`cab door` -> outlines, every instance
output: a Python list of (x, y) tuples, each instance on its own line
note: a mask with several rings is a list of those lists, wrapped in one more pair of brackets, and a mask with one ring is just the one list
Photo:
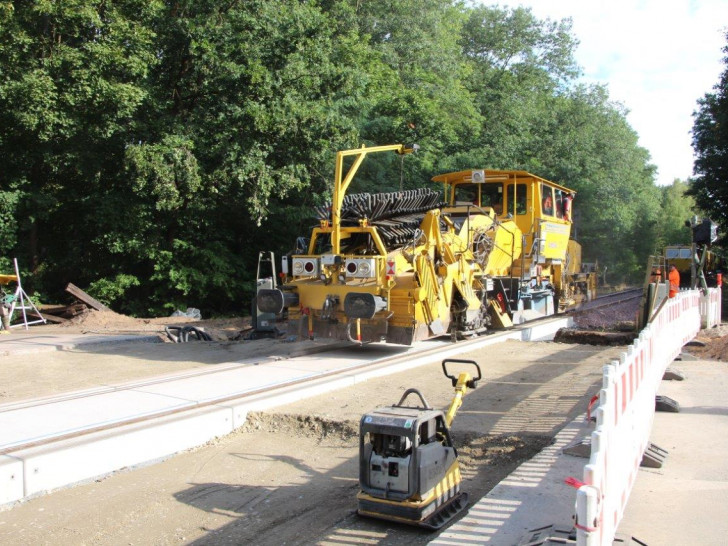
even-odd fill
[(561, 260), (565, 257), (570, 234), (570, 223), (563, 218), (563, 210), (564, 198), (563, 191), (548, 184), (542, 182), (538, 184), (540, 192), (539, 233), (539, 259)]

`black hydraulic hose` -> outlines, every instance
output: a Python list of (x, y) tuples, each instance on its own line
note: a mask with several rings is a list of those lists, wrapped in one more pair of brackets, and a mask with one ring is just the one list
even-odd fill
[(186, 326), (182, 327), (176, 326), (166, 326), (165, 331), (170, 340), (175, 343), (185, 343), (190, 341), (190, 335), (200, 341), (212, 341), (212, 337), (203, 330), (200, 329), (193, 326)]

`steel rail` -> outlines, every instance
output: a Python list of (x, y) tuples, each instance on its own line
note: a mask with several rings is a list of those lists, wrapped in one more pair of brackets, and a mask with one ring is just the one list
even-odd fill
[(603, 295), (589, 302), (585, 302), (577, 307), (566, 311), (566, 313), (576, 314), (577, 313), (595, 310), (620, 304), (642, 297), (643, 292), (643, 288), (633, 288), (625, 290), (611, 293)]
[[(146, 414), (67, 433), (63, 433), (38, 440), (14, 445), (0, 449), (0, 455), (6, 455), (22, 450), (51, 444), (92, 434), (172, 416), (195, 410), (207, 408), (234, 401), (242, 403), (264, 393), (282, 393), (292, 388), (307, 384), (313, 385), (338, 376), (343, 377), (350, 374), (365, 371), (372, 371), (416, 358), (436, 358), (439, 353), (448, 352), (456, 348), (460, 352), (467, 352), (470, 348), (483, 342), (485, 338), (496, 339), (501, 336), (507, 337), (515, 330), (521, 330), (553, 320), (562, 320), (559, 316), (551, 316), (525, 323), (508, 330), (492, 332), (489, 336), (480, 336), (455, 343), (441, 341), (436, 347), (426, 347), (403, 354), (387, 357), (342, 368), (326, 371), (313, 376), (285, 381), (274, 386), (267, 386), (199, 402), (193, 402), (186, 406)], [(278, 358), (264, 362), (235, 364), (214, 370), (201, 370), (198, 374), (188, 372), (156, 378), (99, 390), (81, 392), (41, 399), (35, 405), (32, 400), (20, 405), (11, 403), (1, 407), (0, 411), (9, 411), (35, 407), (74, 399), (89, 398), (107, 393), (133, 389), (153, 384), (157, 385), (191, 377), (209, 375), (234, 369), (284, 361), (292, 358)], [(343, 349), (341, 345), (331, 346), (330, 351)], [(361, 351), (357, 346), (351, 349)], [(299, 354), (293, 358), (305, 356)]]
[[(264, 393), (280, 393), (303, 384), (313, 384), (338, 376), (344, 376), (366, 370), (375, 370), (415, 358), (431, 357), (435, 359), (439, 353), (452, 350), (455, 345), (459, 352), (467, 352), (471, 346), (477, 346), (486, 338), (494, 339), (501, 336), (505, 337), (515, 330), (520, 330), (558, 318), (558, 315), (530, 321), (505, 331), (492, 331), (487, 334), (455, 343), (443, 342), (434, 347), (421, 347), (405, 354), (392, 356), (320, 373), (314, 376), (286, 381), (272, 387), (268, 386), (199, 402), (192, 402), (188, 405), (109, 423), (0, 449), (0, 455), (6, 455), (24, 449), (46, 445), (61, 441), (184, 413), (234, 401), (243, 402)], [(92, 397), (114, 392), (126, 391), (190, 378), (208, 376), (237, 369), (281, 362), (317, 353), (325, 353), (349, 348), (349, 345), (333, 344), (317, 348), (313, 351), (306, 351), (284, 356), (276, 356), (236, 363), (216, 365), (214, 369), (191, 370), (113, 386), (74, 392), (37, 399), (9, 403), (0, 406), (0, 413)], [(597, 304), (587, 308), (581, 307), (568, 313), (593, 310), (631, 300), (641, 295), (641, 289), (632, 289), (602, 296), (588, 303)], [(357, 347), (351, 350), (362, 350)]]

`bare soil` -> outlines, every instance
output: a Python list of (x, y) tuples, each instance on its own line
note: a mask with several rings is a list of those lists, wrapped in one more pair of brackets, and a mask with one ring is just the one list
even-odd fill
[[(234, 433), (169, 458), (61, 490), (0, 510), (0, 544), (174, 545), (179, 544), (340, 545), (344, 544), (407, 545), (427, 544), (434, 536), (420, 529), (357, 517), (355, 512), (358, 487), (358, 431), (360, 415), (376, 407), (396, 402), (407, 387), (419, 387), (433, 407), (446, 408), (453, 391), (436, 362), (410, 371), (373, 380), (262, 413), (249, 414), (247, 423)], [(624, 348), (560, 343), (528, 343), (509, 341), (460, 356), (480, 363), (485, 377), (466, 397), (452, 428), (463, 475), (463, 488), (475, 501), (516, 468), (544, 447), (565, 424), (584, 412), (589, 399), (600, 385), (602, 364), (615, 359)], [(280, 339), (248, 342), (137, 344), (4, 358), (0, 370), (0, 403), (85, 388), (253, 358), (292, 354), (301, 346)], [(195, 322), (176, 319), (133, 319), (94, 312), (70, 326), (41, 326), (49, 332), (123, 333), (130, 331), (163, 333), (163, 325), (191, 323), (234, 336), (246, 331), (245, 320)], [(689, 347), (692, 354), (728, 361), (728, 324), (698, 335), (707, 347)]]
[(221, 318), (201, 320), (182, 316), (171, 317), (137, 318), (122, 315), (112, 311), (102, 312), (90, 309), (65, 323), (55, 326), (48, 325), (43, 327), (66, 333), (83, 333), (106, 334), (135, 333), (157, 333), (163, 341), (170, 341), (165, 332), (165, 326), (197, 326), (212, 335), (213, 339), (218, 341), (237, 340), (241, 339), (251, 331), (250, 317)]
[(701, 330), (696, 337), (694, 341), (699, 342), (696, 344), (689, 344), (684, 351), (703, 360), (715, 360), (728, 362), (728, 323), (724, 323), (717, 327), (707, 330)]
[[(355, 514), (358, 485), (358, 421), (366, 411), (398, 401), (405, 388), (418, 387), (433, 407), (445, 408), (452, 397), (452, 387), (437, 363), (392, 375), (278, 408), (275, 412), (250, 415), (247, 424), (234, 433), (161, 462), (132, 469), (26, 501), (0, 513), (0, 544), (255, 544), (275, 546), (286, 544), (369, 544), (396, 545), (427, 544), (434, 536), (421, 529), (361, 518)], [(588, 400), (600, 383), (602, 365), (616, 357), (621, 348), (509, 341), (461, 356), (480, 362), (485, 378), (465, 399), (452, 430), (462, 469), (464, 489), (474, 501), (549, 443), (563, 425), (585, 411)], [(46, 386), (95, 371), (97, 379), (84, 381), (87, 388), (121, 374), (146, 373), (145, 367), (212, 366), (234, 353), (241, 357), (244, 348), (268, 344), (268, 349), (292, 345), (263, 339), (259, 342), (222, 344), (204, 343), (122, 345), (118, 361), (112, 352), (101, 355), (98, 350), (44, 353), (25, 360), (26, 368), (44, 374)], [(14, 387), (9, 387), (8, 397), (18, 397)], [(22, 363), (12, 362), (18, 374)]]

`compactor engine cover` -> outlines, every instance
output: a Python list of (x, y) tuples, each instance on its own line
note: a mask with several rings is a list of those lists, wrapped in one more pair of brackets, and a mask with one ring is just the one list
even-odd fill
[(379, 408), (363, 416), (360, 425), (360, 483), (361, 491), (358, 496), (358, 511), (360, 515), (375, 517), (437, 529), (446, 523), (467, 504), (467, 496), (460, 492), (461, 475), (457, 461), (457, 453), (453, 446), (443, 412), (435, 409), (391, 406)]

